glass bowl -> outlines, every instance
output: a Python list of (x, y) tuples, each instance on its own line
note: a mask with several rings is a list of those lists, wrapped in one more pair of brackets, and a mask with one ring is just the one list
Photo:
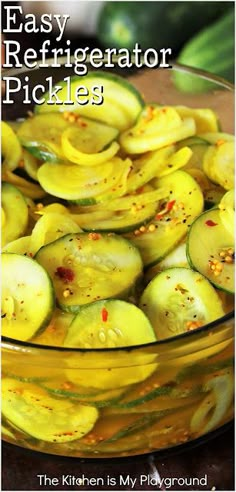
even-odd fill
[[(171, 449), (207, 436), (232, 420), (233, 416), (233, 397), (234, 377), (233, 368), (234, 346), (234, 319), (232, 311), (220, 319), (194, 331), (146, 345), (102, 350), (71, 349), (41, 345), (2, 338), (2, 376), (18, 382), (12, 389), (20, 394), (23, 387), (28, 391), (28, 404), (19, 411), (31, 421), (33, 432), (31, 436), (2, 417), (3, 439), (13, 444), (40, 452), (71, 457), (101, 458), (124, 457)], [(204, 107), (212, 108), (219, 116), (222, 131), (233, 133), (234, 109), (234, 94), (232, 85), (207, 73), (176, 65), (171, 69), (143, 70), (139, 73), (126, 71), (125, 74), (143, 94), (146, 100), (163, 104), (179, 104), (197, 108)], [(47, 76), (52, 74), (54, 83), (73, 73), (73, 69), (63, 68), (59, 69), (11, 70), (11, 75), (21, 77), (29, 76), (31, 88), (38, 83), (44, 84)], [(187, 93), (178, 91), (174, 82), (174, 73), (198, 82), (205, 80), (210, 82), (207, 92), (196, 92), (190, 89)], [(22, 104), (22, 93), (18, 93), (15, 104), (2, 106), (3, 119), (10, 120), (25, 116), (30, 107)], [(50, 425), (50, 404), (53, 409), (54, 419), (64, 430), (55, 434), (55, 439), (49, 438), (47, 430)], [(95, 425), (80, 438), (80, 429), (89, 424), (92, 417), (96, 421)], [(78, 436), (71, 435), (70, 423), (78, 417)], [(38, 390), (40, 410), (38, 415), (33, 397), (35, 386)], [(64, 431), (66, 422), (68, 422), (68, 432)], [(18, 412), (18, 407), (12, 410)]]

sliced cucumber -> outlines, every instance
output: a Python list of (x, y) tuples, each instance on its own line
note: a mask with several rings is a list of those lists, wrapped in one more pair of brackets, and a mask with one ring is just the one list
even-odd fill
[[(118, 135), (117, 129), (101, 123), (85, 118), (78, 117), (72, 122), (66, 117), (59, 113), (47, 113), (33, 116), (24, 121), (18, 130), (18, 136), (22, 144), (29, 152), (42, 161), (56, 162), (67, 158), (73, 162), (78, 162), (80, 164), (89, 164), (96, 165), (96, 160), (105, 161), (110, 155), (110, 159), (115, 154), (119, 147), (117, 143), (114, 151), (109, 154), (108, 150), (104, 150), (104, 158), (101, 151), (109, 145)], [(93, 159), (91, 154), (97, 155), (98, 152), (98, 156)], [(78, 155), (76, 160), (72, 157)]]
[(33, 256), (33, 254), (30, 250), (30, 246), (31, 236), (24, 236), (8, 243), (2, 248), (2, 252), (9, 253), (15, 253), (21, 255)]
[[(152, 324), (158, 339), (162, 339), (174, 336), (199, 327), (223, 316), (224, 314), (221, 301), (214, 289), (204, 276), (187, 268), (170, 268), (160, 273), (151, 281), (142, 294), (140, 302), (140, 307), (148, 317)], [(201, 253), (201, 248), (198, 247)]]
[(27, 257), (11, 253), (3, 253), (2, 258), (2, 335), (20, 340), (28, 340), (32, 338), (36, 332), (46, 326), (52, 315), (54, 307), (54, 293), (52, 284), (48, 275), (44, 269), (32, 259)]
[(159, 149), (168, 145), (170, 145), (183, 139), (195, 135), (196, 131), (195, 123), (193, 118), (186, 118), (182, 119), (174, 108), (169, 106), (161, 107), (156, 107), (146, 106), (140, 115), (136, 124), (131, 128), (121, 134), (120, 139), (121, 146), (127, 153), (134, 154), (138, 154)]
[(157, 387), (148, 392), (147, 393), (140, 396), (140, 391), (138, 388), (136, 389), (123, 400), (123, 399), (116, 404), (116, 408), (123, 409), (129, 409), (143, 405), (149, 402), (165, 396), (170, 395), (173, 390), (173, 385), (170, 383), (169, 385), (167, 384), (163, 386)]
[(101, 445), (109, 443), (116, 442), (123, 438), (131, 436), (131, 438), (136, 436), (139, 431), (142, 435), (144, 430), (145, 430), (155, 423), (161, 418), (170, 412), (166, 409), (165, 411), (155, 412), (151, 412), (148, 414), (143, 415), (141, 414), (136, 416), (135, 420), (128, 425), (124, 426), (112, 435), (106, 439), (104, 439)]
[(3, 182), (2, 185), (2, 244), (3, 246), (8, 243), (18, 238), (23, 235), (26, 229), (28, 222), (28, 209), (26, 201), (24, 196), (19, 189), (9, 183)]
[[(203, 170), (197, 167), (193, 167), (185, 169), (196, 181), (200, 187), (202, 191), (204, 199), (204, 209), (208, 209), (218, 204), (225, 192), (224, 188), (210, 181), (203, 171)], [(203, 161), (202, 158), (201, 165)]]
[(36, 199), (40, 199), (45, 197), (46, 194), (44, 190), (37, 184), (24, 178), (24, 177), (18, 175), (11, 171), (7, 170), (3, 170), (2, 177), (4, 181), (9, 183), (16, 187), (26, 198)]
[(63, 162), (63, 157), (61, 156), (61, 152), (59, 147), (56, 147), (56, 145), (51, 143), (42, 144), (38, 142), (28, 142), (24, 141), (23, 144), (25, 148), (32, 156), (33, 157), (40, 161), (45, 162), (52, 162), (54, 163), (59, 162)]
[[(60, 309), (56, 308), (50, 321), (49, 325), (40, 333), (35, 335), (35, 336), (32, 340), (33, 343), (42, 345), (55, 346), (62, 346), (68, 328), (71, 323), (74, 316), (73, 314), (64, 312)], [(50, 374), (50, 378), (53, 376)]]
[(124, 363), (122, 363), (122, 367), (117, 367), (117, 363), (109, 361), (109, 367), (106, 369), (97, 367), (96, 372), (96, 377), (94, 376), (96, 368), (80, 370), (71, 368), (66, 371), (67, 379), (71, 383), (82, 386), (86, 389), (89, 386), (103, 391), (108, 389), (113, 390), (122, 389), (123, 392), (129, 386), (145, 380), (154, 372), (157, 367), (155, 360), (155, 356), (150, 355), (144, 360), (143, 353), (139, 352), (139, 354), (133, 354), (132, 360)]
[(97, 409), (91, 406), (81, 405), (74, 403), (69, 400), (52, 398), (46, 391), (33, 384), (20, 382), (13, 379), (4, 379), (2, 383), (2, 411), (5, 418), (6, 418), (20, 429), (33, 437), (48, 442), (62, 443), (79, 439), (89, 432), (93, 427), (98, 417), (98, 413)]
[(169, 175), (154, 181), (156, 188), (166, 190), (166, 199), (159, 202), (159, 207), (155, 219), (139, 233), (132, 233), (127, 236), (139, 248), (145, 266), (151, 266), (160, 261), (183, 239), (187, 232), (189, 225), (193, 220), (203, 210), (203, 195), (196, 181), (187, 173), (181, 170), (179, 170)]
[(74, 222), (72, 217), (66, 214), (56, 213), (50, 212), (40, 217), (40, 218), (36, 223), (32, 231), (30, 239), (29, 251), (34, 254), (43, 246), (69, 233), (83, 232), (82, 231), (79, 226)]
[[(95, 120), (103, 122), (120, 130), (124, 130), (128, 128), (133, 124), (145, 103), (140, 94), (135, 87), (122, 77), (107, 72), (97, 71), (93, 71), (82, 78), (77, 76), (71, 77), (71, 93), (76, 95), (76, 91), (81, 84), (88, 89), (89, 96), (79, 96), (80, 101), (89, 100), (88, 104), (79, 105), (75, 100), (74, 104), (69, 106), (64, 103), (59, 106), (60, 111), (75, 111), (79, 114)], [(94, 87), (98, 87), (103, 87), (104, 100), (102, 104), (97, 104), (93, 102), (91, 96)], [(48, 105), (48, 96), (46, 93), (45, 100), (45, 104), (36, 107), (36, 113), (42, 113), (52, 111), (58, 111), (58, 105)], [(64, 81), (58, 82), (62, 89), (59, 95), (62, 101), (68, 100), (68, 88)]]
[(139, 158), (134, 160), (132, 164), (132, 170), (128, 177), (127, 186), (128, 192), (133, 192), (141, 188), (152, 179), (158, 176), (159, 177), (169, 174), (182, 167), (184, 167), (191, 157), (192, 153), (191, 149), (187, 147), (182, 148), (176, 151), (176, 145), (169, 145), (169, 146), (150, 152), (146, 153)]
[(190, 428), (193, 433), (198, 434), (206, 433), (212, 430), (217, 426), (218, 426), (225, 416), (231, 405), (233, 405), (234, 398), (234, 374), (232, 369), (226, 369), (221, 371), (212, 378), (208, 380), (205, 385), (204, 389), (208, 394), (199, 406), (193, 415), (190, 424)]
[(91, 304), (82, 308), (72, 322), (69, 328), (64, 341), (64, 347), (93, 348), (125, 347), (153, 342), (156, 340), (155, 334), (149, 321), (141, 310), (137, 307), (127, 302), (118, 300), (103, 300)]
[(219, 123), (218, 118), (215, 112), (208, 108), (192, 108), (184, 106), (175, 106), (176, 111), (177, 111), (181, 118), (185, 118), (189, 117), (194, 119), (196, 126), (196, 133), (198, 134), (210, 132), (215, 132), (219, 131)]
[(151, 280), (159, 273), (164, 270), (168, 268), (179, 267), (184, 267), (188, 268), (189, 266), (186, 254), (186, 242), (182, 242), (176, 246), (174, 250), (173, 250), (161, 261), (150, 268), (145, 272), (145, 283), (147, 284)]
[(209, 179), (218, 184), (222, 186), (226, 190), (234, 189), (234, 142), (224, 142), (224, 139), (220, 144), (216, 143), (215, 145), (210, 146), (204, 156), (203, 165), (203, 169)]
[(63, 159), (63, 153), (61, 147), (61, 136), (64, 130), (73, 125), (66, 120), (61, 114), (48, 113), (47, 115), (37, 115), (27, 119), (24, 121), (18, 130), (17, 134), (23, 146), (36, 157), (41, 160), (54, 161), (58, 161), (59, 159)]
[(219, 205), (220, 214), (221, 222), (222, 220), (224, 226), (233, 237), (234, 237), (235, 231), (235, 192), (233, 188), (226, 193), (224, 195), (221, 199)]
[(77, 402), (82, 404), (95, 406), (97, 408), (109, 407), (119, 401), (121, 397), (124, 393), (124, 389), (122, 388), (106, 390), (97, 390), (93, 388), (88, 388), (81, 386), (80, 387), (72, 384), (67, 381), (64, 384), (64, 386), (57, 381), (46, 381), (48, 382), (43, 382), (39, 385), (48, 392), (51, 396), (69, 399)]
[(181, 141), (177, 144), (177, 148), (189, 147), (192, 151), (192, 155), (187, 163), (184, 167), (184, 169), (195, 168), (201, 169), (202, 168), (203, 158), (205, 153), (209, 146), (209, 143), (205, 140), (204, 139), (197, 136), (195, 136), (183, 140)]
[(36, 256), (37, 261), (47, 270), (53, 281), (55, 288), (57, 300), (61, 307), (66, 310), (77, 312), (81, 305), (87, 304), (99, 299), (124, 296), (128, 293), (142, 273), (142, 263), (140, 255), (137, 249), (127, 240), (114, 234), (84, 233), (79, 234), (69, 234), (45, 246), (39, 250)]
[(205, 210), (207, 210), (213, 207), (216, 207), (220, 202), (225, 193), (225, 191), (221, 186), (215, 185), (212, 182), (211, 188), (206, 189), (203, 191), (204, 197), (204, 206)]
[(105, 162), (113, 157), (119, 149), (119, 144), (113, 140), (118, 136), (118, 132), (116, 129), (103, 124), (83, 119), (84, 126), (79, 128), (75, 127), (67, 128), (62, 134), (61, 139), (62, 149), (65, 156), (68, 160), (79, 165), (92, 166), (96, 166)]
[(44, 163), (40, 168), (38, 172), (38, 179), (43, 189), (53, 196), (68, 200), (76, 200), (77, 203), (83, 204), (96, 203), (100, 195), (107, 193), (118, 187), (122, 178), (126, 179), (130, 169), (130, 159), (123, 160), (115, 156), (114, 158), (100, 165), (87, 167), (74, 164)]
[(208, 133), (204, 133), (198, 136), (210, 144), (215, 144), (223, 141), (228, 142), (234, 142), (234, 135), (226, 133), (220, 132), (213, 132)]
[(212, 209), (200, 215), (193, 223), (189, 231), (187, 242), (187, 256), (191, 266), (210, 280), (210, 282), (218, 288), (230, 293), (234, 293), (234, 278), (235, 274), (234, 261), (234, 241), (233, 236), (224, 225), (221, 218), (219, 209)]
[[(129, 210), (116, 211), (112, 211), (106, 210), (108, 217), (102, 215), (103, 211), (97, 212), (78, 215), (77, 221), (85, 231), (111, 231), (120, 233), (124, 233), (132, 231), (144, 225), (152, 219), (155, 215), (157, 207), (157, 203), (149, 203), (136, 208), (137, 207), (132, 208)], [(101, 215), (99, 218), (99, 213)]]
[(37, 174), (39, 168), (41, 164), (41, 162), (32, 155), (33, 154), (29, 152), (25, 149), (23, 149), (23, 153), (22, 156), (24, 168), (26, 172), (33, 180), (38, 181)]
[(187, 377), (192, 379), (195, 377), (200, 377), (214, 373), (219, 373), (223, 369), (228, 368), (232, 368), (234, 364), (233, 356), (219, 361), (218, 360), (213, 362), (208, 363), (207, 359), (206, 363), (201, 360), (200, 364), (198, 363), (191, 365), (183, 367), (176, 376), (176, 380), (179, 386)]

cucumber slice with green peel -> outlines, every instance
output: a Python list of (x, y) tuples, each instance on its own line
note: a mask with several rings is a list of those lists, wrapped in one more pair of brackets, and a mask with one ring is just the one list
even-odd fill
[(31, 339), (35, 333), (46, 326), (52, 316), (54, 305), (54, 290), (50, 279), (47, 273), (40, 265), (30, 258), (12, 253), (2, 253), (2, 260), (2, 335), (24, 341)]
[(91, 348), (101, 348), (124, 347), (154, 342), (156, 339), (155, 334), (149, 321), (141, 310), (134, 305), (124, 301), (116, 300), (103, 300), (91, 304), (82, 308), (73, 320), (69, 328), (64, 341), (64, 347)]
[[(186, 268), (176, 268), (167, 269), (159, 274), (148, 284), (141, 297), (140, 302), (140, 307), (148, 317), (156, 333), (157, 339), (165, 339), (200, 327), (223, 316), (224, 312), (221, 301), (210, 282), (201, 274)], [(201, 249), (198, 243), (198, 249), (201, 255)]]
[(210, 144), (205, 140), (204, 139), (197, 136), (195, 136), (183, 140), (181, 141), (177, 144), (177, 148), (189, 147), (192, 151), (192, 155), (186, 165), (185, 165), (183, 170), (187, 170), (190, 168), (202, 168), (203, 159), (204, 155)]
[(199, 135), (199, 139), (200, 138), (208, 143), (213, 145), (215, 144), (223, 141), (228, 142), (234, 142), (235, 137), (234, 136), (234, 135), (222, 132), (211, 132), (209, 133), (204, 133)]
[[(78, 87), (82, 84), (86, 87), (89, 94), (88, 96), (78, 96), (81, 101), (85, 99), (89, 101), (88, 104), (78, 104), (75, 100), (73, 105), (69, 105), (69, 110), (77, 113), (83, 116), (99, 121), (103, 122), (116, 128), (122, 130), (129, 128), (133, 124), (144, 105), (144, 101), (136, 88), (121, 76), (101, 71), (94, 71), (82, 78), (77, 76), (71, 77), (71, 93), (75, 94)], [(91, 95), (95, 86), (103, 87), (104, 100), (101, 105), (91, 102)], [(48, 96), (46, 93), (45, 100), (45, 104), (35, 107), (36, 113), (42, 113), (52, 111), (58, 112), (58, 105), (48, 105)], [(68, 88), (64, 81), (58, 82), (62, 89), (59, 94), (60, 100), (65, 101), (68, 99)], [(64, 103), (59, 105), (59, 111), (68, 111), (68, 106)]]
[(206, 433), (214, 429), (223, 419), (233, 402), (234, 392), (234, 374), (232, 369), (224, 369), (206, 382), (204, 389), (208, 394), (196, 410), (192, 417), (190, 424), (190, 428), (193, 433)]
[(185, 118), (189, 117), (194, 119), (196, 126), (196, 133), (198, 134), (210, 132), (215, 132), (219, 131), (219, 123), (218, 118), (215, 112), (208, 108), (192, 108), (184, 106), (174, 106), (175, 110), (177, 111), (181, 118)]
[[(117, 129), (113, 127), (107, 125), (87, 118), (78, 117), (73, 126), (68, 127), (62, 134), (62, 141), (61, 141), (63, 150), (69, 155), (69, 149), (66, 149), (66, 141), (63, 146), (63, 135), (66, 134), (68, 135), (68, 139), (72, 147), (76, 149), (83, 154), (88, 155), (93, 155), (99, 153), (99, 154), (106, 150), (111, 143), (118, 137), (119, 133)], [(96, 165), (91, 161), (88, 165)], [(83, 164), (82, 160), (79, 164)]]
[(225, 191), (221, 186), (215, 185), (212, 182), (212, 187), (209, 189), (204, 190), (203, 195), (204, 193), (204, 209), (207, 210), (212, 208), (218, 206), (225, 192)]
[(172, 251), (161, 261), (150, 268), (145, 272), (145, 282), (146, 284), (150, 282), (157, 274), (164, 270), (168, 268), (179, 267), (184, 267), (188, 268), (189, 266), (186, 254), (186, 242), (182, 243), (182, 241), (180, 244), (176, 246), (176, 248)]
[(29, 384), (10, 379), (4, 379), (2, 382), (2, 411), (5, 418), (6, 418), (20, 429), (35, 438), (48, 442), (63, 443), (79, 439), (91, 431), (98, 417), (98, 410), (92, 406), (80, 405), (72, 402), (68, 400), (52, 398), (46, 391), (36, 385), (28, 383)]
[[(173, 390), (173, 386), (172, 384), (168, 385), (168, 383), (166, 386), (158, 387), (148, 392), (144, 395), (140, 396), (136, 395), (138, 396), (135, 398), (130, 395), (126, 400), (118, 402), (116, 405), (116, 408), (125, 409), (136, 407), (140, 405), (142, 405), (155, 399), (159, 397), (168, 396)], [(138, 390), (138, 394), (140, 394), (139, 392)]]
[(119, 151), (119, 144), (113, 140), (118, 136), (118, 130), (115, 129), (102, 124), (91, 121), (89, 124), (84, 121), (84, 127), (80, 128), (75, 127), (71, 128), (68, 128), (62, 133), (61, 140), (62, 149), (65, 156), (68, 160), (79, 165), (88, 166), (96, 166), (112, 158)]
[[(116, 415), (106, 415), (106, 426), (104, 426), (104, 421), (100, 420), (96, 423), (92, 432), (93, 446), (96, 445), (96, 449), (101, 448), (107, 443), (114, 443), (112, 442), (118, 443), (121, 438), (125, 436), (127, 432), (127, 437), (132, 435), (135, 431), (142, 430), (147, 422), (149, 417), (151, 423), (153, 419), (152, 415), (149, 416), (140, 414), (134, 415), (124, 415), (124, 414), (120, 416)], [(89, 446), (90, 442), (90, 435), (84, 437), (81, 441), (82, 446)]]
[(187, 242), (187, 257), (191, 267), (198, 271), (203, 275), (216, 287), (230, 293), (234, 293), (234, 279), (235, 275), (234, 258), (234, 240), (233, 236), (224, 225), (221, 218), (219, 209), (211, 209), (200, 215), (193, 223), (189, 231)]
[(142, 231), (131, 233), (127, 236), (135, 245), (140, 251), (145, 266), (150, 267), (159, 262), (179, 244), (186, 234), (189, 226), (195, 217), (199, 215), (203, 208), (203, 196), (200, 188), (197, 183), (189, 174), (182, 170), (178, 170), (171, 174), (152, 182), (156, 188), (166, 190), (166, 198), (160, 201), (158, 210), (154, 220)]
[(31, 177), (33, 180), (38, 181), (37, 174), (39, 168), (41, 164), (41, 162), (32, 155), (33, 154), (29, 152), (25, 149), (24, 148), (22, 154), (23, 164), (24, 170), (25, 170), (29, 177)]
[(2, 185), (2, 244), (3, 246), (12, 241), (19, 238), (25, 232), (28, 222), (29, 217), (27, 204), (24, 196), (19, 189), (7, 182), (3, 182)]
[(196, 126), (193, 118), (186, 118), (182, 119), (174, 108), (169, 106), (161, 107), (156, 107), (146, 106), (140, 115), (135, 125), (121, 134), (119, 141), (123, 150), (130, 154), (141, 154), (145, 152), (156, 150), (173, 144), (188, 137), (190, 137), (196, 134)]
[(204, 156), (203, 165), (203, 169), (208, 178), (221, 186), (226, 190), (234, 189), (234, 142), (227, 142), (221, 141), (218, 145), (218, 143), (209, 147)]
[(159, 263), (155, 266), (159, 268), (159, 271), (166, 270), (164, 269), (175, 267), (188, 267), (188, 264), (186, 254), (186, 244), (185, 242), (180, 244)]
[(137, 234), (136, 231), (127, 234), (127, 236), (139, 250), (141, 254), (144, 266), (149, 268), (159, 262), (176, 247), (185, 236), (187, 232), (187, 228), (185, 224), (179, 222), (176, 226), (165, 223), (163, 221), (157, 224), (153, 219), (151, 223), (146, 225), (144, 229), (144, 232), (140, 231)]
[(36, 115), (30, 118), (28, 118), (23, 122), (18, 130), (17, 134), (20, 141), (23, 146), (36, 157), (41, 160), (54, 161), (65, 158), (64, 157), (61, 147), (61, 136), (64, 130), (73, 125), (66, 120), (61, 114), (48, 113), (47, 115)]
[(157, 203), (150, 203), (144, 205), (139, 208), (132, 210), (132, 207), (130, 210), (116, 211), (108, 212), (108, 217), (103, 217), (99, 218), (99, 214), (102, 214), (102, 210), (101, 212), (88, 213), (82, 214), (77, 218), (78, 222), (85, 231), (103, 231), (107, 232), (111, 231), (119, 233), (126, 233), (134, 230), (146, 224), (155, 216), (157, 207)]
[(172, 412), (172, 410), (164, 410), (162, 411), (150, 412), (149, 414), (145, 414), (137, 417), (133, 422), (126, 426), (124, 426), (116, 432), (110, 437), (104, 439), (101, 445), (118, 441), (123, 438), (131, 436), (135, 437), (136, 433), (141, 431), (141, 433), (155, 423), (164, 416)]
[(35, 335), (35, 336), (32, 340), (33, 343), (42, 345), (53, 346), (62, 346), (68, 328), (71, 323), (74, 316), (73, 314), (64, 312), (59, 309), (55, 309), (53, 315), (52, 319), (50, 321), (49, 325), (40, 333)]
[(132, 164), (132, 169), (128, 177), (127, 186), (128, 192), (133, 192), (144, 186), (154, 178), (163, 176), (169, 174), (182, 167), (184, 167), (191, 157), (192, 153), (191, 149), (187, 147), (176, 150), (176, 145), (171, 145), (145, 154), (138, 159), (135, 159)]
[[(129, 455), (131, 450), (137, 454), (150, 453), (150, 450), (154, 450), (158, 448), (162, 449), (173, 445), (173, 436), (174, 434), (175, 444), (183, 439), (183, 430), (186, 426), (186, 422), (188, 422), (196, 406), (196, 402), (188, 404), (187, 403), (181, 407), (176, 409), (157, 412), (151, 412), (149, 416), (140, 414), (136, 415), (136, 419), (132, 422), (120, 425), (120, 429), (110, 437), (104, 435), (104, 440), (97, 443), (96, 451), (103, 453), (108, 456), (116, 454)], [(107, 423), (112, 428), (112, 416), (107, 417)], [(117, 419), (117, 415), (113, 415), (114, 421)], [(93, 431), (100, 430), (99, 425)], [(121, 415), (121, 419), (125, 417), (125, 415)], [(98, 435), (102, 436), (102, 431)], [(86, 436), (83, 441), (86, 442)], [(150, 420), (148, 425), (148, 417)], [(117, 439), (113, 439), (116, 435)]]
[(81, 228), (74, 221), (72, 217), (66, 214), (55, 213), (51, 212), (44, 215), (37, 221), (32, 231), (30, 239), (29, 250), (34, 254), (43, 246), (52, 242), (65, 235), (69, 233), (73, 233), (82, 232)]
[(91, 303), (99, 299), (124, 296), (132, 289), (142, 273), (142, 261), (138, 250), (127, 240), (115, 234), (102, 234), (94, 232), (91, 233), (69, 234), (41, 248), (36, 255), (36, 259), (48, 272), (54, 284), (57, 300), (62, 309), (73, 312), (77, 312), (82, 305)]
[(235, 228), (235, 192), (233, 188), (232, 190), (230, 190), (226, 193), (224, 195), (221, 199), (219, 205), (219, 212), (221, 220), (222, 221), (224, 226), (228, 231), (234, 238)]
[[(224, 188), (210, 181), (203, 171), (203, 170), (197, 167), (192, 167), (185, 170), (196, 180), (202, 191), (204, 199), (204, 209), (208, 209), (218, 204), (225, 193)], [(202, 159), (201, 163), (204, 161)]]
[(125, 413), (134, 414), (141, 413), (145, 415), (156, 412), (164, 413), (167, 412), (168, 413), (173, 412), (187, 404), (198, 402), (202, 397), (203, 389), (202, 391), (201, 385), (195, 385), (192, 389), (180, 391), (178, 392), (173, 390), (171, 394), (155, 394), (154, 391), (150, 392), (150, 397), (147, 393), (147, 398), (143, 397), (142, 401), (139, 399), (132, 401), (131, 400), (127, 402), (127, 407), (125, 401), (124, 403), (120, 400), (111, 404), (111, 405), (104, 410), (105, 415), (110, 415), (127, 414)]
[(43, 189), (53, 196), (67, 200), (74, 200), (80, 204), (91, 204), (96, 203), (100, 196), (113, 190), (118, 187), (122, 178), (126, 179), (130, 169), (130, 159), (123, 160), (117, 157), (115, 157), (110, 160), (98, 166), (79, 166), (75, 164), (45, 163), (41, 166), (38, 172), (38, 180)]
[(50, 142), (51, 143), (42, 144), (38, 142), (32, 142), (28, 143), (25, 141), (23, 145), (24, 145), (25, 149), (26, 150), (35, 158), (40, 161), (45, 162), (51, 162), (55, 163), (59, 162), (63, 162), (63, 158), (60, 154), (60, 148), (55, 145), (54, 145)]
[(3, 370), (3, 377), (5, 377), (19, 381), (23, 383), (36, 383), (38, 384), (43, 382), (49, 378), (43, 377), (32, 377), (18, 376), (13, 374), (12, 372)]
[(15, 253), (21, 255), (33, 256), (33, 254), (30, 250), (30, 246), (31, 236), (24, 236), (8, 243), (2, 248), (2, 252), (9, 253)]
[(119, 401), (121, 397), (124, 393), (124, 389), (122, 388), (101, 391), (95, 390), (92, 388), (86, 392), (86, 387), (78, 387), (74, 385), (67, 382), (63, 385), (68, 388), (66, 389), (57, 381), (50, 381), (46, 382), (40, 383), (40, 387), (47, 391), (51, 395), (55, 397), (66, 398), (79, 403), (87, 405), (92, 405), (98, 408), (108, 407), (114, 404)]
[(66, 155), (70, 159), (70, 153), (69, 142), (63, 146), (62, 136), (67, 132), (70, 132), (72, 143), (83, 155), (99, 153), (118, 137), (118, 130), (107, 125), (85, 118), (78, 117), (72, 123), (60, 113), (48, 113), (36, 115), (24, 121), (18, 130), (18, 136), (23, 146), (31, 153), (40, 160), (54, 162), (65, 159)]
[(182, 368), (177, 375), (176, 378), (177, 383), (180, 384), (187, 378), (192, 378), (196, 376), (208, 375), (213, 373), (217, 373), (221, 370), (227, 368), (232, 368), (234, 364), (234, 360), (233, 357), (231, 357), (218, 361), (216, 361), (208, 363), (203, 363), (203, 362), (188, 366)]

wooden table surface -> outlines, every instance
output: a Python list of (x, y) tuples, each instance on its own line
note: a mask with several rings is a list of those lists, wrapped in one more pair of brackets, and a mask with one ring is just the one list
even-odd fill
[[(188, 448), (182, 452), (166, 455), (154, 455), (118, 460), (82, 460), (74, 458), (66, 458), (33, 452), (5, 443), (2, 447), (2, 491), (60, 490), (150, 490), (207, 490), (228, 491), (235, 490), (234, 477), (234, 433), (233, 426), (229, 426), (224, 432), (210, 440), (197, 446)], [(194, 485), (181, 485), (181, 480), (179, 486), (175, 480), (171, 487), (169, 481), (174, 478), (202, 479), (202, 485), (197, 485), (196, 480)], [(82, 476), (86, 478), (83, 485), (73, 484), (74, 479)], [(167, 480), (160, 488), (158, 484), (159, 478)], [(129, 484), (122, 485), (122, 477), (124, 482), (129, 478)], [(111, 484), (107, 484), (109, 475)], [(57, 481), (52, 482), (53, 477)], [(136, 479), (135, 483), (131, 481)]]

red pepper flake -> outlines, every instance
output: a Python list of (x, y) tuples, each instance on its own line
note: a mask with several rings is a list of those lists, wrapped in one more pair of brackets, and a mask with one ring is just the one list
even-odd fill
[(136, 194), (140, 194), (144, 192), (144, 187), (141, 187), (137, 189)]
[(92, 232), (88, 234), (88, 239), (91, 240), (99, 240), (101, 238), (101, 234), (94, 232)]
[(101, 315), (103, 323), (104, 322), (106, 322), (108, 318), (108, 312), (106, 308), (104, 306), (101, 311)]
[(173, 201), (168, 202), (166, 206), (167, 210), (168, 211), (172, 210), (173, 207), (176, 202), (176, 200), (171, 200)]
[(209, 219), (210, 220), (205, 221), (205, 223), (207, 226), (212, 227), (218, 225), (218, 224), (213, 221)]
[(173, 201), (169, 201), (164, 207), (162, 211), (155, 216), (156, 220), (158, 220), (162, 218), (163, 218), (164, 214), (166, 214), (166, 213), (171, 211), (176, 202), (176, 200), (171, 200)]
[(63, 267), (58, 267), (55, 273), (55, 275), (59, 277), (61, 279), (66, 283), (72, 282), (74, 279), (75, 275), (73, 271), (71, 269)]

